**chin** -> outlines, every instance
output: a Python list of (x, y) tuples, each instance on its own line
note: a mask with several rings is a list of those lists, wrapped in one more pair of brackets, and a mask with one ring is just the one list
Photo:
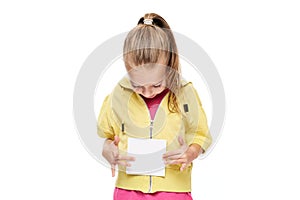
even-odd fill
[(147, 97), (143, 95), (143, 97), (150, 99), (155, 97), (156, 95), (156, 94), (149, 97)]

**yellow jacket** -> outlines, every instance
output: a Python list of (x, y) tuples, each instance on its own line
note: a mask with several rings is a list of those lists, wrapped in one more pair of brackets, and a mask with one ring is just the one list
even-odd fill
[[(209, 147), (212, 141), (211, 136), (208, 129), (206, 117), (199, 98), (196, 91), (190, 82), (186, 82), (182, 81), (182, 85), (180, 93), (178, 97), (180, 107), (183, 111), (180, 113), (171, 113), (168, 109), (168, 97), (169, 93), (163, 98), (156, 113), (154, 120), (151, 120), (147, 106), (142, 98), (132, 90), (132, 86), (127, 78), (123, 78), (114, 89), (111, 94), (106, 97), (103, 103), (98, 120), (98, 136), (105, 138), (109, 138), (113, 140), (115, 135), (119, 135), (120, 141), (118, 146), (121, 154), (126, 154), (127, 148), (127, 141), (128, 137), (139, 138), (147, 138), (162, 139), (167, 141), (167, 151), (178, 149), (180, 145), (177, 139), (179, 135), (182, 135), (188, 145), (195, 143), (198, 144), (205, 150)], [(119, 166), (119, 171), (116, 183), (116, 187), (132, 190), (138, 190), (147, 193), (153, 193), (158, 191), (181, 192), (191, 192), (191, 176), (192, 164), (181, 173), (179, 165), (167, 165), (166, 170), (165, 177), (137, 175), (127, 175), (125, 167)]]

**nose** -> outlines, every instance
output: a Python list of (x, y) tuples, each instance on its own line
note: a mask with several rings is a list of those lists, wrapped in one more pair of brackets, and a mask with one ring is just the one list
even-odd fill
[(154, 94), (153, 90), (150, 88), (144, 88), (142, 92), (143, 96), (147, 98), (151, 98)]

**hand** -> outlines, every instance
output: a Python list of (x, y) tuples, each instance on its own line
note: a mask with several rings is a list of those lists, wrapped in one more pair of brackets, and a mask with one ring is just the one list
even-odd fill
[(184, 140), (180, 135), (178, 138), (179, 145), (180, 143), (180, 148), (176, 150), (170, 151), (169, 151), (163, 155), (163, 159), (165, 160), (165, 164), (181, 164), (180, 171), (182, 171), (196, 158), (197, 158), (200, 153), (202, 153), (202, 148), (197, 144), (193, 144), (188, 147)]
[(112, 176), (113, 178), (115, 175), (115, 166), (118, 165), (125, 166), (129, 167), (130, 165), (129, 161), (134, 161), (135, 159), (135, 158), (131, 156), (121, 155), (119, 153), (118, 144), (120, 140), (118, 136), (115, 136), (113, 141), (108, 139), (108, 140), (105, 141), (102, 153), (103, 157), (109, 162), (111, 166)]

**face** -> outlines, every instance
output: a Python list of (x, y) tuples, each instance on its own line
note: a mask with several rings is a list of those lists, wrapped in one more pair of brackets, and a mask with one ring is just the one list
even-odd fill
[(165, 77), (166, 67), (162, 65), (156, 64), (150, 64), (153, 66), (140, 66), (130, 70), (128, 73), (133, 89), (135, 92), (147, 98), (152, 98), (159, 94), (166, 88), (166, 84)]

